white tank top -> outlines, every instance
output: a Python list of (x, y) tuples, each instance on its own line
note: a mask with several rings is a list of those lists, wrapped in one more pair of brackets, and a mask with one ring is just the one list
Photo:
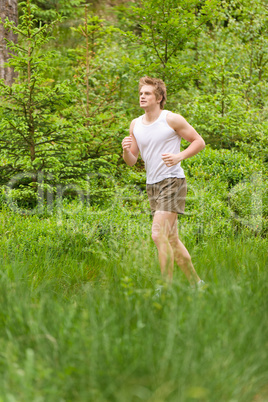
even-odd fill
[(161, 155), (164, 153), (171, 153), (176, 154), (180, 152), (180, 146), (181, 138), (169, 125), (166, 120), (166, 117), (169, 112), (168, 110), (163, 110), (157, 120), (155, 120), (152, 124), (146, 125), (142, 122), (144, 115), (143, 115), (136, 119), (133, 133), (135, 137), (141, 156), (145, 163), (146, 175), (147, 177), (146, 184), (153, 184), (171, 177), (182, 178), (186, 177), (180, 163), (171, 167), (167, 167), (163, 161)]

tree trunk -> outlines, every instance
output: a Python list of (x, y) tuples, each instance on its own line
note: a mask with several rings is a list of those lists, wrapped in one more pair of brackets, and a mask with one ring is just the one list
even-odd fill
[(15, 77), (15, 73), (13, 68), (9, 66), (5, 66), (5, 64), (12, 55), (12, 51), (7, 48), (5, 39), (17, 43), (17, 35), (12, 32), (4, 28), (3, 23), (7, 17), (10, 21), (14, 21), (17, 26), (18, 20), (18, 15), (17, 0), (0, 0), (0, 15), (2, 22), (0, 25), (0, 79), (4, 79), (4, 80), (7, 85), (11, 85), (13, 82)]

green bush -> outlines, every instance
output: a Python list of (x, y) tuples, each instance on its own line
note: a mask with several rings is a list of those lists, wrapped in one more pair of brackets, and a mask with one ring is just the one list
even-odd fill
[(252, 176), (254, 174), (263, 170), (263, 167), (261, 159), (257, 159), (253, 160), (243, 153), (235, 150), (225, 150), (227, 149), (217, 150), (213, 149), (209, 146), (207, 146), (204, 151), (201, 152), (194, 157), (183, 162), (183, 166), (185, 169), (186, 175), (197, 179), (201, 179), (211, 183), (216, 180), (226, 183), (229, 189), (241, 181)]

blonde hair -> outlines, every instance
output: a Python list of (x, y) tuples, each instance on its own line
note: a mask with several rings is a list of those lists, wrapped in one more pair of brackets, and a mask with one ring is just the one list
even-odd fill
[(153, 78), (147, 76), (143, 76), (145, 77), (140, 78), (139, 83), (139, 91), (143, 85), (150, 85), (154, 87), (154, 92), (156, 96), (157, 100), (161, 98), (162, 98), (160, 104), (160, 108), (163, 109), (167, 99), (166, 89), (166, 85), (165, 84), (161, 79)]

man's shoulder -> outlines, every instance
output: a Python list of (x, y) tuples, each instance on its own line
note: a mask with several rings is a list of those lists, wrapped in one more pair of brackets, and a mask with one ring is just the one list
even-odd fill
[(177, 113), (176, 113), (169, 111), (167, 114), (166, 119), (168, 123), (171, 127), (177, 127), (183, 124), (185, 121), (184, 117)]
[(129, 129), (130, 133), (130, 134), (134, 134), (134, 130), (136, 122), (137, 122), (138, 118), (135, 118), (131, 121)]
[(135, 118), (131, 121), (130, 126), (132, 129), (134, 127), (136, 122), (138, 118)]
[(167, 119), (172, 120), (177, 120), (175, 121), (181, 120), (183, 119), (184, 121), (184, 119), (183, 116), (178, 113), (173, 112), (171, 111), (167, 111)]
[(136, 123), (141, 120), (144, 115), (144, 114), (139, 116), (138, 117), (133, 119), (130, 124), (130, 129), (131, 129), (133, 130), (135, 126)]

